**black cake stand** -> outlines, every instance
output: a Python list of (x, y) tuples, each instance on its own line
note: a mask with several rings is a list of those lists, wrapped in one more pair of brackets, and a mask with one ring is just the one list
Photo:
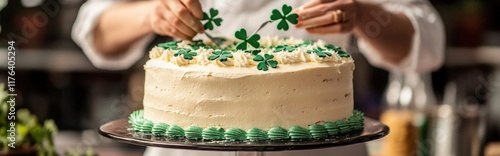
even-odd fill
[(389, 127), (378, 121), (365, 117), (364, 127), (363, 131), (346, 135), (341, 137), (316, 140), (309, 140), (293, 141), (289, 140), (285, 141), (269, 141), (255, 142), (245, 141), (241, 142), (221, 141), (191, 141), (183, 139), (170, 139), (162, 137), (157, 137), (147, 134), (143, 134), (139, 132), (132, 132), (128, 130), (130, 126), (126, 119), (115, 120), (102, 125), (99, 129), (100, 134), (111, 139), (126, 143), (138, 145), (177, 149), (203, 150), (222, 151), (250, 151), (261, 152), (272, 151), (295, 150), (301, 150), (321, 148), (335, 147), (359, 143), (365, 142), (381, 138), (385, 136), (389, 133)]

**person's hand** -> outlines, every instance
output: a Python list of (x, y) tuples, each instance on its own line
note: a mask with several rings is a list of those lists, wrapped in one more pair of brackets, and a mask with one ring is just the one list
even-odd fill
[(315, 34), (324, 34), (343, 33), (350, 32), (354, 27), (356, 21), (357, 15), (357, 2), (354, 0), (312, 0), (302, 6), (296, 11), (299, 16), (299, 21), (295, 26), (298, 28), (304, 28), (307, 32)]
[(200, 21), (203, 16), (201, 5), (198, 0), (159, 0), (155, 8), (151, 10), (152, 12), (149, 20), (149, 24), (152, 30), (156, 33), (160, 35), (169, 36), (185, 40), (190, 40), (198, 33), (204, 33), (204, 28)]

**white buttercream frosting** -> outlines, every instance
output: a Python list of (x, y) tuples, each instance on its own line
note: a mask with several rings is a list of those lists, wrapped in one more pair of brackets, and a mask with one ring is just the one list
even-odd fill
[[(264, 72), (255, 68), (259, 62), (252, 60), (255, 56), (240, 50), (231, 51), (232, 57), (223, 63), (218, 59), (208, 60), (215, 50), (202, 48), (193, 51), (197, 54), (192, 60), (184, 59), (183, 55), (173, 56), (178, 50), (167, 50), (157, 47), (153, 48), (150, 53), (151, 58), (144, 66), (146, 71), (145, 78), (144, 117), (155, 122), (162, 122), (185, 127), (193, 126), (206, 127), (215, 126), (225, 128), (232, 128), (237, 127), (247, 130), (251, 128), (259, 128), (265, 130), (275, 126), (286, 128), (297, 125), (305, 127), (312, 123), (324, 121), (334, 121), (348, 117), (352, 114), (353, 109), (352, 84), (354, 61), (350, 58), (342, 58), (333, 52), (332, 56), (322, 58), (313, 53), (309, 54), (307, 51), (324, 45), (324, 42), (317, 42), (310, 45), (295, 48), (292, 52), (285, 51), (275, 52), (273, 48), (263, 48), (259, 55), (270, 54), (274, 55), (274, 60), (278, 61), (278, 67)], [(280, 45), (295, 45), (303, 43), (303, 40), (291, 38), (285, 40), (274, 37), (264, 37), (258, 42), (265, 47)], [(177, 44), (178, 47), (189, 47), (189, 41), (182, 41)], [(233, 39), (223, 43), (227, 46), (232, 45)], [(213, 44), (209, 42), (205, 44)]]

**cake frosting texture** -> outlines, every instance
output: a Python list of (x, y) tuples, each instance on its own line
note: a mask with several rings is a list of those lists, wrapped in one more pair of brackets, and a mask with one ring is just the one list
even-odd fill
[[(190, 42), (186, 41), (171, 43), (153, 48), (150, 52), (150, 59), (144, 66), (146, 71), (144, 105), (144, 119), (157, 123), (166, 123), (186, 129), (191, 126), (195, 126), (203, 128), (212, 127), (220, 127), (225, 129), (238, 128), (245, 130), (256, 128), (267, 131), (276, 126), (288, 129), (295, 126), (306, 128), (316, 123), (323, 123), (329, 121), (345, 120), (353, 114), (352, 79), (354, 67), (354, 61), (344, 52), (339, 48), (320, 41), (314, 42), (292, 38), (286, 39), (281, 39), (270, 37), (265, 37), (260, 40), (261, 48), (245, 50), (232, 49), (234, 42), (229, 39), (222, 46), (215, 48), (212, 42)], [(314, 136), (321, 136), (327, 134), (326, 130), (313, 126), (316, 132)], [(267, 66), (265, 71), (261, 66)], [(260, 56), (264, 59), (255, 59)], [(273, 61), (277, 62), (274, 66)]]

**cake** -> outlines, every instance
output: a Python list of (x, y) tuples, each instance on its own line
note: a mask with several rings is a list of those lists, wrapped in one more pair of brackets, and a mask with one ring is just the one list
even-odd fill
[(224, 42), (219, 46), (210, 41), (173, 41), (159, 44), (148, 53), (150, 58), (144, 66), (145, 72), (144, 108), (132, 113), (129, 118), (132, 130), (153, 135), (194, 140), (260, 140), (315, 139), (334, 137), (358, 131), (363, 128), (363, 113), (353, 110), (353, 89), (352, 85), (353, 71), (355, 67), (353, 59), (341, 48), (320, 40), (315, 41), (292, 38), (259, 37), (258, 41), (245, 43), (232, 38), (223, 38)]

